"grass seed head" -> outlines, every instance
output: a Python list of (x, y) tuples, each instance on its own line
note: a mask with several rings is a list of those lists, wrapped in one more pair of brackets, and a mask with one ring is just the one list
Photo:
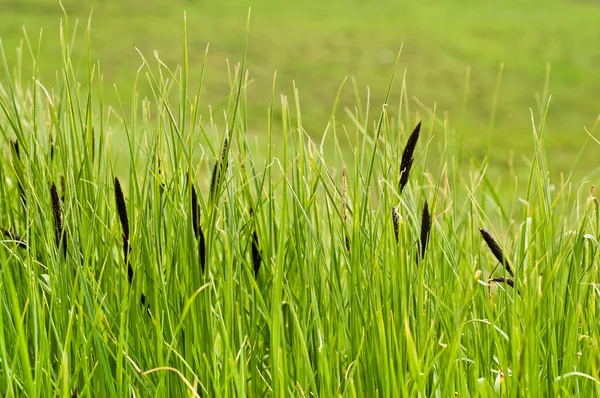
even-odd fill
[(16, 156), (16, 158), (20, 160), (20, 155), (19, 144), (18, 139), (13, 140), (15, 141), (10, 141), (11, 145)]
[(129, 246), (129, 224), (126, 206), (124, 197), (122, 189), (119, 181), (116, 176), (114, 180), (115, 194), (115, 198), (117, 209), (121, 224), (123, 232), (122, 236), (123, 244), (124, 260), (127, 265), (128, 279), (130, 286), (133, 281), (134, 272), (129, 260), (130, 247)]
[(199, 256), (201, 267), (202, 272), (204, 275), (206, 264), (206, 255), (205, 238), (204, 234), (201, 228), (199, 230), (198, 244), (199, 250)]
[(258, 277), (259, 272), (262, 259), (260, 252), (258, 237), (256, 230), (253, 231), (252, 240), (252, 255), (255, 278)]
[(431, 217), (430, 215), (427, 201), (426, 201), (423, 208), (422, 217), (421, 229), (420, 240), (421, 255), (421, 259), (423, 259), (425, 254), (426, 249), (429, 238), (431, 227)]
[(229, 142), (227, 138), (225, 138), (221, 152), (221, 156), (219, 160), (216, 161), (212, 174), (211, 178), (210, 191), (211, 196), (214, 199), (217, 192), (216, 191), (219, 187), (221, 176), (225, 174), (228, 166), (227, 161), (227, 153)]
[(60, 201), (56, 185), (52, 182), (51, 189), (51, 201), (54, 221), (56, 246), (59, 248), (61, 244), (61, 236), (62, 240), (63, 251), (66, 256), (66, 249), (67, 251), (66, 242), (66, 236), (63, 230), (63, 222)]
[(400, 217), (396, 206), (392, 206), (392, 219), (395, 237), (397, 245), (399, 242), (399, 219)]
[(215, 163), (211, 176), (210, 188), (210, 192), (211, 196), (214, 196), (217, 184), (218, 176), (220, 174), (219, 171), (220, 167), (218, 159)]
[(419, 138), (421, 126), (421, 122), (419, 122), (409, 137), (401, 158), (400, 173), (399, 190), (401, 194), (404, 188), (408, 181), (412, 165), (414, 161), (414, 152)]
[(505, 283), (511, 287), (514, 288), (514, 280), (510, 278), (499, 277), (490, 278), (488, 282)]
[(492, 253), (496, 258), (506, 269), (510, 276), (514, 278), (514, 274), (508, 261), (499, 245), (491, 235), (483, 228), (478, 228), (484, 240)]
[(126, 205), (122, 189), (119, 181), (117, 177), (115, 177), (114, 182), (115, 194), (115, 198), (117, 209), (121, 224), (124, 238), (128, 240), (129, 238), (129, 224)]
[(199, 259), (203, 275), (204, 273), (206, 262), (206, 258), (205, 237), (200, 222), (200, 215), (201, 217), (200, 207), (196, 190), (193, 184), (192, 187), (192, 226), (195, 236), (198, 241), (198, 245)]
[(195, 237), (198, 238), (200, 230), (200, 210), (198, 202), (198, 199), (195, 187), (192, 184), (191, 193), (192, 218), (192, 225)]

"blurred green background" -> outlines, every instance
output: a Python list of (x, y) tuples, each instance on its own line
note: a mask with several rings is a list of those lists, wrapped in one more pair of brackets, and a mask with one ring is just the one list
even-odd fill
[[(386, 0), (358, 1), (255, 0), (233, 1), (209, 0), (95, 0), (64, 0), (71, 29), (79, 18), (78, 40), (82, 63), (85, 68), (84, 32), (88, 17), (92, 14), (92, 56), (101, 62), (107, 100), (113, 104), (116, 98), (111, 86), (115, 83), (126, 103), (136, 71), (141, 63), (136, 47), (150, 60), (155, 49), (165, 63), (174, 67), (182, 62), (183, 10), (187, 11), (191, 82), (197, 82), (205, 47), (210, 43), (202, 107), (216, 106), (226, 98), (229, 88), (226, 59), (235, 64), (241, 58), (248, 7), (252, 7), (248, 67), (253, 81), (249, 93), (249, 126), (258, 137), (264, 134), (274, 72), (278, 73), (276, 92), (292, 96), (292, 80), (299, 87), (304, 125), (310, 134), (318, 137), (325, 129), (339, 87), (345, 76), (354, 77), (365, 101), (367, 85), (371, 90), (372, 116), (380, 109), (397, 52), (404, 43), (397, 83), (391, 103), (397, 108), (402, 77), (405, 72), (411, 110), (426, 118), (426, 109), (436, 104), (438, 116), (446, 118), (450, 126), (464, 135), (467, 149), (478, 158), (484, 158), (489, 147), (494, 170), (501, 171), (508, 167), (509, 159), (513, 159), (517, 168), (526, 166), (532, 147), (530, 107), (538, 115), (543, 99), (545, 78), (550, 64), (549, 92), (552, 96), (546, 139), (550, 162), (556, 175), (574, 170), (577, 178), (593, 176), (599, 165), (600, 146), (591, 142), (580, 157), (582, 147), (591, 140), (583, 127), (592, 130), (600, 112), (600, 2), (581, 0), (545, 0), (461, 1), (457, 0), (399, 1)], [(25, 27), (32, 41), (36, 41), (40, 28), (44, 29), (40, 66), (45, 85), (51, 85), (60, 64), (59, 25), (62, 12), (56, 0), (0, 0), (0, 36), (10, 64), (16, 65), (18, 47)], [(351, 84), (345, 84), (339, 114), (344, 115), (343, 106), (354, 107), (356, 101)], [(489, 128), (500, 64), (503, 68), (494, 126)], [(470, 77), (469, 95), (463, 114), (463, 101), (467, 69)], [(441, 148), (443, 129), (437, 125), (433, 130), (438, 140), (433, 143)], [(149, 88), (141, 87), (143, 95), (151, 95)]]

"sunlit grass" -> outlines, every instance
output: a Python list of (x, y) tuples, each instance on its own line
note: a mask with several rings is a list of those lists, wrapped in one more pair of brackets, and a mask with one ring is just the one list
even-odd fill
[[(23, 62), (32, 63), (33, 80), (4, 60), (5, 75), (0, 81), (0, 126), (4, 155), (0, 167), (0, 223), (4, 236), (0, 253), (0, 386), (7, 396), (283, 396), (491, 396), (599, 395), (598, 241), (600, 233), (598, 199), (590, 185), (550, 180), (543, 142), (549, 100), (540, 112), (532, 112), (532, 153), (528, 179), (509, 178), (526, 193), (518, 197), (516, 186), (497, 185), (487, 177), (488, 161), (476, 162), (446, 135), (441, 151), (432, 147), (433, 125), (450, 125), (435, 112), (409, 113), (404, 91), (392, 97), (394, 81), (405, 83), (394, 68), (384, 105), (356, 102), (352, 123), (340, 126), (333, 111), (324, 142), (311, 141), (303, 127), (299, 90), (290, 98), (274, 94), (267, 115), (266, 142), (260, 145), (248, 136), (246, 46), (240, 64), (231, 67), (231, 93), (221, 113), (201, 113), (201, 88), (188, 85), (189, 60), (185, 50), (180, 67), (171, 69), (158, 58), (146, 58), (131, 87), (117, 89), (133, 92), (133, 103), (114, 107), (105, 105), (101, 66), (88, 52), (86, 69), (72, 65), (71, 38), (62, 30), (62, 65), (56, 85), (37, 80), (37, 45), (25, 40)], [(151, 86), (153, 97), (141, 99), (136, 90), (142, 80)], [(491, 277), (511, 278), (514, 285), (487, 282)], [(487, 230), (498, 247), (483, 239), (479, 228)], [(418, 139), (408, 139), (422, 117)], [(341, 140), (352, 146), (352, 151), (341, 150)], [(499, 198), (514, 196), (508, 204)]]

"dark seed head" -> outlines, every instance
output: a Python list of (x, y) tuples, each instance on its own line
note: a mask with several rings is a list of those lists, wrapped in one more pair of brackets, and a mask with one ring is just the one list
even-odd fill
[(401, 193), (408, 181), (411, 168), (414, 161), (414, 151), (418, 141), (421, 127), (421, 122), (419, 122), (409, 137), (401, 158), (400, 173), (399, 189), (400, 193)]
[(484, 240), (492, 253), (496, 258), (506, 269), (510, 276), (514, 278), (514, 274), (508, 261), (504, 255), (503, 251), (499, 245), (489, 233), (483, 228), (478, 228)]
[(123, 232), (124, 239), (129, 240), (129, 225), (128, 221), (127, 210), (123, 193), (120, 183), (116, 176), (114, 180), (115, 194), (115, 198), (116, 202), (117, 210), (120, 220)]
[(400, 217), (396, 206), (392, 206), (392, 219), (394, 231), (395, 238), (397, 243), (399, 243), (399, 219)]
[(225, 162), (225, 168), (227, 165), (226, 158), (228, 147), (228, 140), (229, 139), (225, 138), (222, 148), (221, 155), (221, 162)]
[(256, 230), (253, 232), (252, 239), (252, 255), (254, 271), (255, 277), (257, 277), (259, 272), (262, 259), (260, 252), (258, 237)]
[(54, 156), (55, 145), (54, 142), (54, 137), (51, 137), (50, 140), (50, 159), (53, 160)]
[(63, 247), (63, 251), (66, 256), (66, 249), (67, 251), (66, 242), (66, 236), (64, 233), (63, 229), (62, 214), (60, 205), (60, 201), (57, 190), (56, 185), (52, 182), (51, 189), (51, 201), (54, 221), (56, 245), (59, 249), (61, 242), (61, 235), (62, 237)]
[(18, 139), (13, 140), (15, 141), (10, 141), (15, 154), (18, 159), (20, 159), (20, 157), (19, 144)]
[(204, 234), (201, 228), (200, 227), (198, 240), (199, 250), (199, 256), (201, 267), (201, 268), (203, 275), (205, 270), (206, 264), (206, 255), (205, 238)]
[(420, 239), (421, 255), (421, 259), (424, 258), (425, 253), (430, 233), (431, 225), (431, 219), (428, 207), (428, 204), (426, 200), (423, 210), (422, 219)]
[(223, 144), (220, 160), (216, 161), (211, 178), (210, 191), (210, 195), (214, 198), (217, 192), (216, 191), (219, 187), (221, 176), (225, 174), (227, 169), (227, 157), (228, 143), (228, 139), (226, 138)]
[(210, 195), (213, 196), (216, 189), (218, 178), (220, 168), (218, 159), (215, 163), (211, 177), (210, 190)]
[(123, 242), (124, 260), (127, 265), (128, 279), (129, 284), (131, 285), (133, 281), (134, 273), (133, 269), (129, 260), (129, 240), (127, 239), (123, 236)]
[(206, 257), (205, 238), (200, 222), (200, 206), (198, 202), (197, 192), (196, 191), (194, 185), (192, 185), (192, 223), (194, 234), (198, 242), (198, 250), (200, 263), (203, 275), (205, 269), (206, 261)]
[(491, 279), (490, 278), (488, 282), (505, 283), (511, 287), (514, 288), (514, 280), (510, 278), (499, 277), (495, 277)]
[(200, 230), (200, 210), (198, 202), (198, 199), (195, 187), (192, 184), (191, 192), (192, 198), (191, 196), (192, 216), (192, 223), (194, 234), (198, 239)]
[(126, 206), (124, 196), (122, 191), (121, 186), (117, 177), (116, 176), (114, 180), (115, 192), (115, 198), (117, 209), (121, 224), (123, 232), (122, 238), (123, 242), (124, 261), (127, 265), (128, 279), (130, 286), (133, 282), (134, 272), (129, 260), (130, 247), (129, 246), (129, 225)]

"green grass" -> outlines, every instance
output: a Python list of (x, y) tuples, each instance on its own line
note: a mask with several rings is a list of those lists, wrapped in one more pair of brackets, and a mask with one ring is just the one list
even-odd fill
[[(114, 106), (104, 98), (110, 86), (100, 79), (104, 69), (88, 52), (72, 55), (69, 35), (62, 34), (60, 68), (55, 80), (34, 82), (25, 71), (41, 69), (46, 60), (25, 42), (22, 66), (4, 61), (0, 90), (0, 130), (4, 155), (0, 163), (0, 227), (7, 229), (0, 248), (0, 389), (8, 396), (154, 396), (465, 396), (594, 396), (600, 394), (600, 325), (597, 320), (600, 212), (589, 183), (553, 179), (545, 145), (553, 119), (544, 102), (532, 112), (533, 126), (528, 133), (533, 148), (526, 179), (513, 169), (501, 185), (488, 177), (489, 159), (472, 159), (451, 136), (451, 123), (434, 142), (440, 119), (416, 108), (405, 90), (393, 90), (408, 85), (400, 69), (387, 68), (389, 90), (379, 103), (356, 94), (354, 123), (333, 123), (336, 114), (320, 121), (331, 123), (324, 143), (310, 139), (304, 124), (304, 103), (296, 96), (278, 96), (275, 82), (262, 89), (272, 93), (264, 117), (264, 140), (256, 140), (250, 128), (251, 104), (246, 48), (240, 52), (241, 65), (232, 68), (230, 90), (219, 112), (210, 117), (197, 94), (208, 91), (209, 70), (199, 86), (191, 83), (191, 68), (204, 70), (203, 62), (191, 62), (190, 52), (183, 51), (177, 71), (149, 60), (115, 96)], [(514, 287), (486, 283), (497, 263), (477, 229), (484, 226), (499, 242), (514, 269)], [(420, 119), (424, 120), (408, 185), (399, 192), (400, 160), (409, 134)], [(417, 261), (425, 202), (432, 213), (432, 228), (423, 260)], [(200, 223), (205, 240), (206, 269), (202, 273), (199, 231), (193, 226), (192, 191), (198, 192)], [(121, 207), (114, 178), (121, 180), (126, 210)], [(121, 156), (111, 134), (124, 134)], [(395, 206), (399, 215), (396, 241), (391, 208)], [(142, 85), (152, 94), (146, 101), (138, 93)], [(53, 183), (61, 200), (51, 200)], [(192, 41), (182, 33), (182, 49)], [(342, 181), (342, 169), (348, 170), (346, 187)], [(493, 276), (508, 276), (501, 266)], [(333, 99), (328, 109), (342, 106)]]
[[(104, 80), (108, 87), (104, 97), (108, 106), (118, 104), (112, 85), (120, 86), (124, 106), (129, 108), (130, 92), (125, 92), (141, 62), (136, 47), (151, 59), (154, 49), (168, 66), (181, 63), (181, 20), (184, 9), (188, 14), (190, 80), (194, 85), (198, 82), (206, 46), (210, 44), (201, 108), (205, 113), (209, 104), (220, 113), (230, 90), (226, 59), (232, 65), (240, 61), (239, 49), (248, 6), (254, 9), (247, 63), (252, 83), (248, 89), (248, 124), (250, 132), (264, 142), (266, 138), (266, 111), (271, 100), (271, 84), (275, 70), (279, 77), (274, 91), (293, 97), (292, 81), (296, 82), (303, 105), (303, 124), (310, 135), (318, 139), (323, 133), (339, 88), (345, 76), (355, 77), (363, 103), (368, 85), (373, 104), (382, 104), (387, 86), (387, 77), (398, 50), (405, 43), (398, 73), (407, 73), (407, 104), (423, 118), (435, 106), (439, 118), (450, 123), (458, 139), (464, 136), (466, 148), (480, 160), (489, 155), (492, 177), (506, 178), (510, 158), (526, 178), (531, 150), (529, 107), (538, 115), (552, 94), (546, 143), (555, 177), (573, 171), (579, 181), (598, 169), (592, 152), (577, 158), (588, 137), (583, 126), (591, 130), (599, 114), (597, 66), (600, 61), (600, 26), (597, 22), (598, 5), (593, 2), (560, 0), (457, 1), (438, 0), (423, 2), (389, 0), (329, 2), (256, 0), (252, 1), (116, 1), (64, 0), (73, 28), (76, 17), (85, 23), (93, 9), (92, 58), (101, 60)], [(12, 1), (0, 6), (0, 32), (9, 60), (14, 65), (23, 25), (34, 39), (40, 27), (45, 28), (41, 56), (40, 73), (50, 85), (60, 64), (60, 45), (55, 34), (61, 11), (54, 0), (36, 0), (25, 2)], [(349, 81), (340, 94), (338, 120), (345, 117), (344, 106), (353, 109), (356, 102), (352, 85)], [(79, 59), (82, 49), (80, 41), (73, 54), (74, 66), (84, 74), (86, 61)], [(142, 96), (152, 96), (150, 87), (142, 83), (137, 89)], [(501, 64), (503, 68), (500, 90), (495, 90)], [(437, 124), (433, 130), (438, 137), (443, 135), (443, 127)], [(550, 78), (546, 86), (547, 63), (551, 65)], [(393, 100), (398, 101), (400, 87), (396, 85)], [(468, 78), (468, 95), (465, 102), (465, 82)]]

